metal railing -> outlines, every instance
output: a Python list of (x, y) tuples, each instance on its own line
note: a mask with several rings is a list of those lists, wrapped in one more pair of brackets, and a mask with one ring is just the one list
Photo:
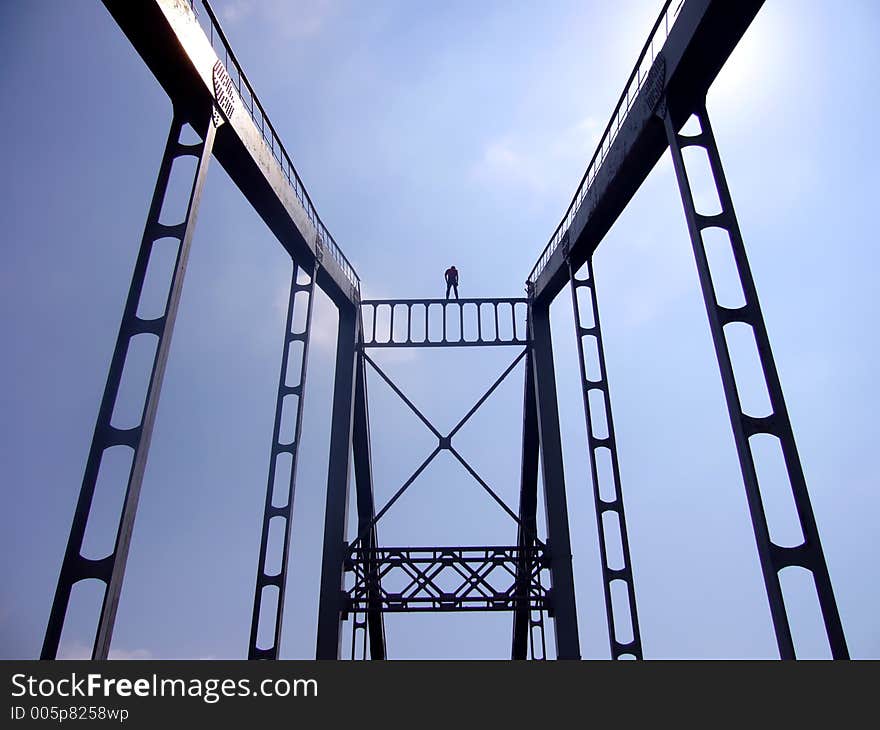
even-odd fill
[(640, 91), (649, 73), (657, 53), (662, 47), (676, 18), (685, 0), (678, 0), (674, 11), (670, 11), (673, 0), (666, 0), (634, 67), (584, 175), (562, 220), (558, 225), (528, 276), (527, 284), (533, 286), (564, 237), (604, 162), (616, 137)]
[[(340, 267), (346, 277), (359, 293), (360, 281), (354, 268), (321, 220), (311, 199), (276, 131), (240, 65), (230, 45), (208, 0), (189, 0), (189, 4), (217, 55), (222, 61), (238, 93), (244, 107), (248, 112), (296, 195), (298, 200), (305, 210), (310, 221), (316, 228), (320, 242)], [(205, 12), (201, 12), (197, 5), (201, 5)]]
[[(360, 280), (355, 270), (321, 220), (311, 199), (276, 131), (239, 63), (208, 0), (189, 0), (189, 4), (219, 58), (223, 61), (244, 106), (247, 110), (318, 233), (319, 239), (352, 284), (359, 291)], [(580, 183), (564, 215), (528, 276), (528, 283), (534, 285), (568, 230), (607, 156), (614, 141), (647, 77), (657, 53), (661, 48), (685, 0), (678, 0), (675, 9), (670, 10), (674, 0), (665, 0), (663, 7), (655, 22)], [(196, 5), (201, 5), (205, 12), (201, 13)]]

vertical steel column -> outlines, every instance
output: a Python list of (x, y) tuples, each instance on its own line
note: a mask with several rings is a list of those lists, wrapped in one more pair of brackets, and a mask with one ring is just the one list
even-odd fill
[[(375, 510), (372, 471), (366, 369), (362, 349), (357, 358), (357, 366), (355, 390), (354, 419), (352, 443), (358, 514), (358, 534), (363, 536), (363, 548), (372, 549), (378, 546), (376, 525), (371, 523), (375, 516)], [(367, 612), (366, 623), (371, 659), (378, 660), (386, 658), (386, 651), (383, 615), (380, 610), (379, 585), (378, 569), (372, 560), (367, 568), (368, 580), (368, 592), (370, 608)]]
[(529, 324), (532, 330), (533, 373), (537, 408), (537, 415), (547, 523), (552, 587), (551, 604), (555, 626), (557, 659), (579, 659), (580, 655), (567, 503), (565, 490), (564, 473), (550, 323), (548, 305), (540, 305), (532, 301), (529, 305)]
[[(599, 316), (597, 296), (591, 261), (589, 257), (585, 264), (586, 278), (579, 279), (568, 260), (576, 338), (577, 342), (595, 508), (596, 512), (610, 647), (613, 660), (627, 654), (642, 660), (642, 652), (628, 539), (615, 435)], [(633, 639), (621, 642), (615, 622), (612, 586), (613, 581), (620, 581), (626, 586), (628, 614)], [(617, 529), (621, 547), (622, 566), (616, 570), (609, 566), (605, 517), (606, 513), (615, 515), (618, 521), (612, 529)], [(597, 454), (600, 448), (606, 448), (610, 454), (612, 498), (608, 500), (602, 498), (600, 491)], [(605, 437), (597, 437), (589, 395), (592, 390), (601, 392), (607, 433)], [(596, 381), (588, 378), (584, 340), (585, 336), (595, 339), (598, 371)], [(591, 326), (584, 328), (577, 293), (579, 287), (590, 291)]]
[[(295, 490), (295, 482), (303, 415), (310, 333), (314, 302), (314, 287), (318, 266), (309, 274), (294, 261), (293, 266), (276, 408), (260, 546), (248, 655), (248, 659), (277, 659), (279, 655)], [(284, 521), (280, 571), (269, 573), (277, 558), (267, 553), (272, 519)], [(290, 455), (291, 465), (286, 494), (280, 505), (273, 504), (277, 466), (284, 454)], [(258, 647), (263, 603), (273, 588), (277, 589), (277, 600), (272, 612), (263, 617), (271, 629), (272, 643), (267, 647)], [(281, 429), (286, 398), (296, 398), (294, 432), (290, 443), (282, 443)], [(302, 332), (294, 332), (296, 297), (301, 291), (307, 294), (305, 323)], [(291, 372), (289, 357), (291, 348), (298, 342), (302, 344), (302, 356), (297, 368)], [(309, 278), (306, 284), (297, 283), (299, 272), (306, 273)]]
[(358, 325), (358, 307), (340, 307), (331, 429), (322, 568), (316, 650), (316, 659), (338, 659), (341, 635), (340, 628), (341, 616), (345, 606), (346, 595), (342, 589), (343, 571), (347, 550), (344, 540), (347, 521), (349, 484), (354, 413)]
[[(106, 586), (92, 653), (92, 659), (106, 659), (108, 655), (150, 442), (199, 206), (216, 132), (209, 113), (205, 113), (203, 142), (188, 146), (179, 141), (186, 120), (175, 111), (165, 148), (99, 411), (82, 484), (65, 553), (41, 653), (42, 660), (56, 658), (73, 585), (90, 577), (103, 581)], [(83, 556), (82, 547), (103, 455), (109, 448), (128, 445), (134, 452), (113, 552), (101, 559), (93, 560)], [(129, 346), (134, 336), (151, 333), (158, 339), (140, 423), (133, 428), (119, 429), (111, 424)], [(144, 321), (137, 313), (154, 243), (161, 238), (177, 238), (180, 242), (163, 315)], [(173, 225), (166, 225), (159, 222), (174, 160), (183, 156), (195, 156), (198, 160), (183, 221)]]
[[(795, 651), (779, 578), (779, 571), (790, 566), (800, 566), (810, 571), (814, 579), (832, 654), (835, 659), (848, 659), (848, 651), (798, 453), (748, 260), (704, 101), (696, 112), (701, 130), (698, 135), (689, 137), (676, 133), (668, 107), (663, 106), (663, 117), (697, 265), (742, 472), (773, 622), (781, 659), (795, 659)], [(785, 547), (775, 544), (770, 537), (749, 438), (756, 434), (769, 434), (779, 439), (804, 540), (798, 547)], [(723, 327), (732, 322), (746, 323), (754, 334), (772, 410), (767, 417), (752, 417), (743, 412)], [(728, 232), (745, 303), (742, 307), (732, 309), (718, 305), (701, 231), (710, 227), (718, 227)], [(681, 149), (691, 145), (701, 146), (707, 151), (722, 210), (718, 215), (706, 216), (697, 213)]]
[[(539, 454), (539, 445), (535, 386), (532, 367), (532, 354), (528, 353), (525, 361), (521, 479), (518, 538), (517, 543), (522, 550), (534, 546), (537, 533), (536, 515)], [(525, 660), (528, 654), (528, 641), (531, 631), (531, 614), (529, 598), (532, 564), (527, 557), (528, 553), (522, 552), (517, 567), (516, 592), (520, 596), (514, 613), (511, 658)]]

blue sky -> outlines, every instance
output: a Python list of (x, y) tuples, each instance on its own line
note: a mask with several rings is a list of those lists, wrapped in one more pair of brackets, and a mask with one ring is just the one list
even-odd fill
[[(514, 296), (567, 205), (660, 5), (658, 1), (446, 4), (216, 0), (220, 18), (323, 218), (361, 275), (364, 297), (442, 297), (442, 271), (452, 262), (460, 268), (462, 296)], [(2, 138), (3, 306), (6, 344), (2, 375), (0, 657), (38, 655), (106, 374), (170, 117), (170, 102), (100, 2), (0, 4)], [(773, 0), (763, 8), (708, 95), (708, 105), (759, 291), (852, 656), (879, 657), (877, 540), (880, 509), (874, 452), (877, 434), (875, 177), (880, 11), (869, 1), (835, 4)], [(166, 377), (114, 637), (114, 657), (238, 658), (246, 653), (289, 271), (288, 258), (217, 164), (209, 172)], [(774, 657), (776, 651), (726, 409), (677, 189), (667, 153), (602, 244), (595, 262), (645, 656), (649, 657)], [(311, 658), (314, 646), (334, 339), (333, 309), (322, 295), (318, 303), (308, 385), (282, 657)], [(552, 307), (582, 650), (589, 659), (609, 656), (569, 298), (564, 294)], [(515, 526), (450, 459), (442, 457), (379, 524), (384, 544), (514, 542)], [(513, 352), (380, 352), (376, 358), (438, 426), (452, 426), (513, 357)], [(391, 657), (504, 657), (509, 650), (509, 616), (389, 616), (386, 626)], [(513, 504), (517, 490), (522, 371), (518, 368), (462, 433), (461, 452)], [(377, 502), (385, 502), (434, 445), (382, 382), (370, 383)], [(804, 656), (826, 656), (815, 612), (796, 572), (789, 586), (797, 647)], [(95, 591), (86, 585), (72, 608), (62, 645), (66, 656), (81, 656), (91, 641)], [(772, 530), (784, 541), (793, 533), (781, 490), (767, 496)], [(112, 494), (89, 532), (95, 557), (111, 534)], [(707, 187), (697, 182), (698, 203), (712, 205)]]

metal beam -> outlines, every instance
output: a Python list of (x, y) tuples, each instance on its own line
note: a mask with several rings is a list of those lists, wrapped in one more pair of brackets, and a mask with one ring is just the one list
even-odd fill
[(492, 305), (496, 304), (527, 305), (529, 299), (522, 297), (474, 297), (470, 298), (449, 299), (439, 298), (421, 298), (365, 299), (361, 301), (361, 306), (398, 305), (402, 306), (444, 304), (454, 305), (459, 304), (474, 304), (479, 305), (483, 304)]
[[(383, 612), (407, 612), (514, 611), (524, 600), (533, 611), (543, 611), (546, 607), (546, 591), (542, 583), (546, 547), (534, 545), (526, 549), (511, 546), (399, 547), (366, 548), (354, 547), (350, 552), (349, 563), (355, 575), (354, 587), (347, 593), (353, 610), (365, 610), (371, 602), (368, 571), (377, 569), (381, 577), (393, 575), (387, 583), (403, 587), (396, 591), (380, 590), (378, 608)], [(517, 568), (525, 562), (533, 567), (523, 587), (518, 580)]]
[[(778, 573), (786, 567), (797, 566), (807, 569), (814, 579), (832, 656), (837, 659), (849, 658), (846, 642), (779, 377), (733, 204), (704, 102), (696, 110), (701, 132), (694, 137), (679, 134), (670, 108), (660, 105), (694, 253), (739, 459), (777, 642), (781, 659), (795, 659), (796, 655)], [(772, 541), (764, 509), (750, 438), (758, 434), (772, 435), (779, 441), (803, 539), (802, 544), (792, 547), (780, 546)], [(753, 335), (772, 412), (764, 418), (746, 414), (742, 406), (724, 328), (731, 323), (745, 323)], [(728, 234), (744, 304), (736, 309), (718, 304), (702, 232), (712, 227), (720, 228)], [(721, 208), (720, 214), (708, 216), (697, 213), (681, 148), (692, 145), (703, 147), (707, 153)]]
[(568, 238), (572, 265), (577, 269), (590, 257), (660, 158), (668, 145), (662, 122), (653, 114), (659, 99), (665, 95), (674, 111), (674, 124), (681, 125), (705, 97), (708, 89), (763, 4), (763, 0), (686, 0), (665, 4), (633, 70), (585, 174), (564, 216), (528, 277), (537, 302), (550, 303), (568, 282), (568, 263), (562, 249), (563, 241)]
[[(592, 262), (589, 258), (584, 266), (585, 278), (579, 278), (574, 268), (570, 271), (572, 303), (584, 408), (594, 502), (596, 513), (610, 649), (613, 659), (628, 658), (642, 659), (642, 649), (620, 474), (614, 425), (599, 314), (596, 287), (593, 273)], [(605, 487), (609, 497), (603, 499), (598, 466), (599, 449), (605, 449), (608, 453), (610, 469)], [(608, 556), (609, 538), (616, 534), (620, 548), (621, 566), (612, 568)], [(589, 289), (587, 327), (578, 300), (577, 289)], [(626, 590), (625, 601), (618, 601), (618, 613), (614, 611), (615, 602), (612, 587), (615, 581), (622, 583)], [(585, 338), (593, 340), (595, 357), (590, 368), (587, 367), (588, 354), (584, 345)], [(623, 628), (615, 619), (616, 614), (620, 618), (626, 618), (632, 633), (631, 638), (623, 638)], [(601, 401), (594, 406), (589, 397), (590, 392), (601, 393)], [(600, 435), (599, 429), (603, 422), (605, 426), (605, 435)], [(606, 524), (605, 515), (613, 515), (614, 519)], [(595, 379), (590, 380), (589, 373), (595, 373)]]
[(543, 479), (552, 585), (551, 609), (555, 625), (557, 659), (580, 659), (580, 654), (568, 514), (552, 345), (549, 307), (534, 303), (529, 310), (529, 321), (533, 343), (532, 352), (542, 473)]
[[(358, 535), (364, 535), (363, 545), (366, 549), (378, 547), (377, 529), (373, 520), (375, 516), (375, 507), (372, 468), (366, 370), (364, 358), (361, 353), (357, 360), (357, 369), (355, 389), (355, 404), (353, 434), (353, 454), (358, 514)], [(369, 641), (371, 659), (377, 660), (386, 659), (386, 648), (383, 616), (379, 610), (381, 585), (377, 565), (371, 561), (365, 567), (368, 584), (367, 600), (368, 604), (367, 617), (367, 630)]]
[[(526, 324), (527, 298), (470, 298), (466, 299), (434, 299), (364, 300), (360, 304), (364, 333), (363, 346), (371, 348), (406, 347), (466, 347), (527, 345), (529, 341)], [(450, 332), (448, 312), (450, 308), (457, 320), (457, 332)], [(379, 331), (378, 324), (380, 317), (387, 318), (387, 333)], [(405, 323), (405, 337), (395, 329), (395, 321)], [(432, 311), (440, 315), (440, 322), (430, 316)], [(484, 326), (484, 315), (491, 311), (488, 321)], [(521, 316), (517, 319), (518, 310)]]
[(286, 151), (209, 7), (203, 3), (198, 15), (187, 0), (103, 0), (108, 10), (179, 110), (201, 108), (215, 99), (229, 124), (228, 131), (217, 140), (214, 154), (229, 176), (295, 261), (308, 270), (313, 270), (316, 260), (322, 263), (317, 283), (339, 307), (358, 301), (358, 278), (318, 215)]
[(324, 533), (323, 555), (317, 632), (316, 659), (338, 659), (341, 637), (340, 624), (346, 601), (343, 589), (343, 570), (347, 552), (345, 533), (347, 523), (355, 393), (358, 323), (357, 309), (352, 305), (339, 310), (334, 392), (333, 398)]
[[(185, 145), (179, 141), (186, 118), (176, 112), (172, 121), (146, 223), (101, 403), (78, 501), (41, 653), (43, 660), (56, 658), (73, 584), (91, 577), (103, 581), (106, 587), (92, 652), (92, 659), (104, 659), (108, 656), (149, 449), (200, 201), (217, 130), (211, 119), (211, 106), (205, 106), (197, 128), (204, 140), (196, 145)], [(82, 556), (82, 547), (102, 460), (107, 450), (116, 446), (127, 446), (133, 450), (133, 459), (112, 553), (98, 561)], [(158, 340), (151, 368), (151, 373), (139, 424), (129, 429), (116, 428), (112, 421), (129, 347), (134, 337), (147, 334), (154, 335)], [(139, 304), (155, 242), (163, 238), (177, 238), (180, 242), (174, 269), (170, 280), (164, 314), (154, 319), (144, 320), (138, 316)], [(174, 225), (163, 225), (160, 220), (173, 164), (181, 156), (194, 156), (198, 158), (183, 221)]]
[[(539, 445), (536, 400), (531, 354), (527, 354), (524, 377), (522, 446), (518, 536), (517, 543), (521, 550), (534, 544), (537, 536), (537, 525), (536, 521), (539, 457)], [(531, 620), (531, 608), (527, 601), (521, 601), (516, 608), (513, 624), (511, 659), (527, 660)], [(527, 586), (532, 567), (528, 559), (532, 554), (524, 550), (517, 568), (517, 579), (520, 587), (519, 594)]]
[[(305, 272), (293, 261), (291, 282), (280, 373), (265, 501), (248, 654), (248, 659), (275, 659), (279, 658), (294, 501), (296, 474), (301, 436), (310, 335), (314, 307), (316, 271)], [(280, 568), (277, 573), (271, 571), (279, 556), (268, 555), (271, 524), (273, 520), (281, 520), (283, 524), (283, 542), (281, 546)], [(286, 492), (279, 489), (280, 503), (276, 504), (275, 484), (279, 461), (285, 456), (290, 456), (290, 470)], [(305, 324), (302, 332), (294, 332), (294, 312), (299, 292), (307, 293)], [(291, 439), (288, 443), (281, 431), (285, 408), (295, 408), (294, 429)], [(296, 342), (302, 343), (301, 357), (298, 362), (290, 363), (290, 351)], [(264, 601), (271, 601), (271, 588), (277, 589), (277, 599), (274, 604), (274, 611), (263, 612)], [(261, 622), (265, 622), (263, 633), (272, 637), (270, 646), (258, 646)], [(308, 283), (301, 284), (296, 280), (301, 272), (308, 276)]]

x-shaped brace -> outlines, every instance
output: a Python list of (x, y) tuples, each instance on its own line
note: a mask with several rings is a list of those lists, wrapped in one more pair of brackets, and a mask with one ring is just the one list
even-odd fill
[(527, 348), (522, 350), (512, 362), (448, 434), (442, 434), (412, 402), (377, 364), (364, 352), (362, 354), (366, 361), (434, 435), (439, 441), (434, 449), (360, 533), (357, 539), (359, 542), (388, 511), (441, 451), (446, 450), (450, 452), (473, 478), (520, 527), (526, 529), (517, 515), (479, 475), (455, 448), (452, 444), (452, 439), (514, 369), (527, 353)]

